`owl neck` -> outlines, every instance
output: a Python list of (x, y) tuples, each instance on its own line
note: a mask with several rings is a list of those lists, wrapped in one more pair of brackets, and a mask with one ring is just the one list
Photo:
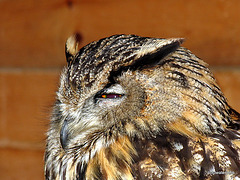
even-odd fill
[[(131, 168), (133, 157), (137, 154), (128, 136), (119, 136), (112, 140), (103, 135), (100, 137), (95, 137), (94, 141), (90, 136), (90, 140), (86, 140), (85, 143), (80, 146), (68, 150), (64, 152), (63, 158), (69, 163), (65, 164), (68, 166), (61, 166), (62, 177), (70, 177), (73, 179), (129, 179), (133, 179), (130, 166)], [(74, 157), (78, 157), (77, 161), (72, 158), (72, 154), (75, 154)]]
[(119, 137), (112, 143), (107, 147), (104, 147), (98, 150), (93, 158), (89, 160), (89, 162), (87, 166), (86, 167), (85, 175), (86, 179), (93, 179), (97, 178), (102, 179), (119, 179), (120, 176), (123, 179), (133, 179), (131, 172), (130, 167), (132, 163), (132, 158), (136, 153), (134, 148), (132, 144), (127, 136), (123, 136)]

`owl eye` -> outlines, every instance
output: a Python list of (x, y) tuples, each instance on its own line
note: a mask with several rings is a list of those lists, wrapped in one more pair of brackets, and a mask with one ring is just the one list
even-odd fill
[(120, 98), (124, 95), (122, 94), (102, 94), (101, 93), (100, 98), (107, 99), (113, 99)]
[(95, 98), (96, 100), (111, 99), (121, 99), (126, 93), (123, 87), (119, 84), (114, 84), (109, 87), (107, 87), (103, 89), (96, 93)]

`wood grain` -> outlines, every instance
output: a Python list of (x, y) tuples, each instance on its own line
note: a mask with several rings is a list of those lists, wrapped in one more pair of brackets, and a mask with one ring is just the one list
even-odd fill
[(88, 1), (84, 0), (75, 1), (67, 0), (42, 0), (38, 1), (28, 0), (6, 0), (0, 2), (0, 20), (1, 24), (0, 33), (0, 67), (58, 67), (65, 64), (64, 49), (64, 45), (67, 38), (75, 32), (79, 32), (83, 36), (82, 46), (94, 40), (117, 33), (136, 34), (144, 36), (165, 37), (183, 37), (187, 39), (184, 45), (190, 49), (196, 54), (212, 65), (239, 65), (240, 50), (240, 25), (239, 21), (240, 17), (240, 1), (236, 0), (225, 1), (219, 0), (206, 1), (174, 0), (163, 1), (155, 0), (148, 1), (142, 0), (126, 0), (118, 1), (106, 0), (102, 1), (98, 0), (92, 0)]

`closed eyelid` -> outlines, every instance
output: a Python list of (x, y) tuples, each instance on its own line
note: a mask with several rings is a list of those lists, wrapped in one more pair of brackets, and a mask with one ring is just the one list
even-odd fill
[(113, 99), (120, 98), (125, 95), (121, 94), (115, 94), (109, 93), (111, 94), (103, 94), (99, 97), (101, 98), (108, 99)]
[(115, 84), (107, 88), (105, 88), (101, 90), (97, 93), (96, 92), (95, 99), (115, 99), (120, 98), (125, 95), (125, 91), (121, 85), (119, 84)]

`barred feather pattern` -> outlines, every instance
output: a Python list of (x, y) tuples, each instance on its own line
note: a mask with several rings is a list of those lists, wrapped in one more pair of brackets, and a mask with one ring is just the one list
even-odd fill
[(50, 180), (57, 179), (65, 180), (76, 179), (106, 179), (110, 180), (129, 179), (240, 179), (240, 115), (228, 105), (227, 101), (216, 81), (207, 64), (187, 49), (180, 46), (184, 39), (179, 38), (163, 39), (135, 36), (137, 35), (115, 35), (91, 43), (79, 50), (76, 36), (70, 37), (66, 44), (66, 56), (68, 65), (64, 69), (61, 75), (59, 88), (57, 95), (47, 136), (47, 141), (45, 155), (45, 178)]

